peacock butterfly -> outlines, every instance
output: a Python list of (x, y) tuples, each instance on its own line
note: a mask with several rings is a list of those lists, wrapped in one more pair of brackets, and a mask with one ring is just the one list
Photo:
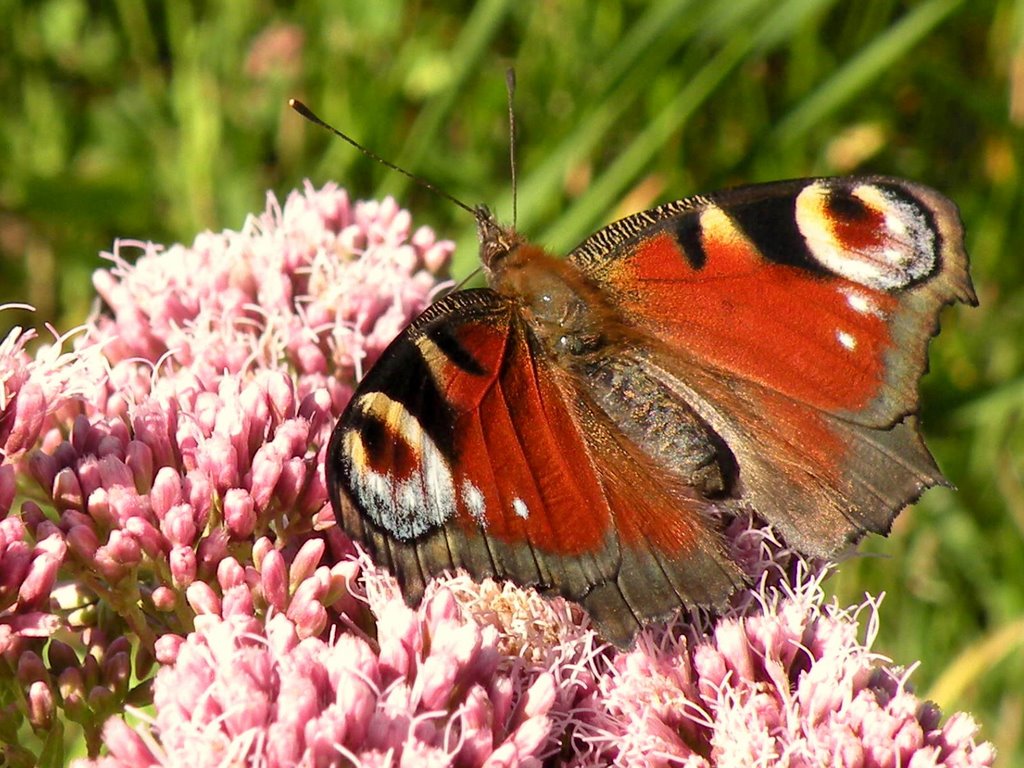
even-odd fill
[(749, 186), (672, 202), (626, 217), (597, 231), (561, 260), (498, 223), (485, 207), (475, 209), (483, 267), (490, 287), (452, 292), (429, 307), (394, 340), (359, 385), (331, 436), (326, 463), (327, 485), (338, 522), (397, 577), (410, 604), (418, 602), (430, 577), (451, 569), (536, 587), (582, 604), (604, 636), (624, 648), (644, 624), (684, 606), (721, 606), (744, 578), (723, 547), (717, 519), (754, 510), (799, 551), (825, 557), (870, 532), (887, 533), (896, 514), (926, 489), (945, 482), (917, 429), (918, 387), (942, 306), (958, 301), (976, 305), (957, 208), (930, 188), (897, 178), (868, 176), (793, 180)]

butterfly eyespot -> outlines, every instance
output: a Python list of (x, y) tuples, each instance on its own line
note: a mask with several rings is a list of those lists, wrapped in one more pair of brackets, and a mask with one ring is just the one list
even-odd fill
[(919, 203), (900, 189), (872, 183), (851, 184), (833, 180), (822, 180), (808, 185), (797, 195), (795, 217), (811, 256), (830, 272), (870, 288), (888, 291), (902, 289), (932, 274), (938, 261), (936, 236), (928, 215)]
[(456, 512), (455, 492), (451, 466), (436, 444), (424, 430), (419, 420), (401, 403), (380, 392), (373, 392), (359, 397), (353, 404), (352, 412), (360, 428), (343, 431), (342, 459), (353, 493), (374, 523), (400, 540), (411, 540), (444, 523)]

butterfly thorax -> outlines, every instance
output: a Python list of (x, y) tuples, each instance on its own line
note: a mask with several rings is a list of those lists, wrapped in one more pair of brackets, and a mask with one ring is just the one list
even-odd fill
[(620, 325), (615, 314), (594, 288), (571, 262), (555, 257), (536, 245), (520, 242), (489, 270), (491, 287), (514, 304), (518, 315), (530, 329), (549, 357), (571, 367), (599, 353), (618, 336), (616, 330)]

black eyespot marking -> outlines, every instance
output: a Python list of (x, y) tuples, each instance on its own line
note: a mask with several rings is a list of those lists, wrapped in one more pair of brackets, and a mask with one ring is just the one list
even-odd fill
[(795, 215), (795, 195), (786, 194), (763, 197), (723, 208), (729, 216), (766, 258), (771, 262), (798, 267), (820, 275), (830, 274), (811, 256), (804, 236), (799, 230)]
[(851, 194), (845, 189), (832, 188), (825, 198), (826, 209), (829, 216), (847, 222), (863, 222), (870, 221), (873, 215), (871, 210), (861, 198)]
[(474, 357), (463, 346), (452, 330), (451, 326), (445, 323), (436, 323), (426, 328), (426, 335), (447, 357), (455, 366), (468, 373), (479, 376), (487, 372)]
[(697, 272), (705, 266), (707, 259), (701, 236), (700, 223), (700, 216), (691, 212), (680, 217), (676, 223), (675, 232), (675, 237), (691, 267)]
[(359, 431), (360, 438), (371, 464), (379, 464), (386, 458), (387, 445), (390, 440), (389, 432), (378, 419), (359, 413), (351, 426)]

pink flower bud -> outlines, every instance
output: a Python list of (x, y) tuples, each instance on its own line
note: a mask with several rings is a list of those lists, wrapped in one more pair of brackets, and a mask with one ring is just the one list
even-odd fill
[(155, 400), (144, 402), (137, 410), (133, 422), (133, 432), (136, 439), (147, 445), (153, 455), (153, 465), (170, 468), (176, 465), (175, 451), (172, 444), (171, 436), (175, 431), (174, 424), (176, 420), (173, 410)]
[(117, 559), (111, 551), (110, 547), (104, 544), (97, 549), (92, 559), (92, 563), (103, 579), (111, 584), (117, 584), (123, 579), (128, 577), (129, 570), (124, 563)]
[(501, 724), (510, 722), (515, 704), (515, 692), (512, 680), (504, 676), (495, 676), (489, 681), (488, 688), (489, 699), (492, 707), (494, 722)]
[(294, 623), (289, 620), (284, 614), (275, 612), (266, 622), (266, 634), (269, 647), (277, 654), (283, 656), (295, 648), (299, 643), (299, 638), (296, 632)]
[[(53, 488), (56, 475), (60, 468), (56, 459), (51, 455), (39, 450), (34, 450), (29, 454), (28, 465), (29, 473), (44, 490), (48, 492)], [(12, 472), (13, 467), (8, 465)]]
[(193, 519), (193, 512), (191, 506), (187, 504), (176, 504), (167, 511), (161, 522), (160, 529), (172, 546), (183, 547), (193, 545), (197, 531)]
[(102, 459), (113, 458), (123, 461), (125, 446), (123, 442), (115, 435), (109, 434), (102, 437), (99, 442), (96, 449), (96, 455)]
[(76, 652), (72, 646), (57, 639), (52, 639), (48, 645), (46, 651), (47, 655), (48, 667), (52, 674), (58, 675), (68, 668), (77, 667), (78, 659)]
[(104, 529), (108, 529), (116, 527), (116, 515), (111, 509), (110, 504), (109, 491), (105, 488), (101, 488), (96, 489), (89, 494), (86, 507), (88, 514), (95, 525)]
[(407, 676), (414, 667), (420, 651), (422, 640), (418, 630), (418, 618), (415, 612), (400, 601), (390, 601), (384, 607), (378, 618), (378, 635), (380, 643), (379, 659), (381, 668), (394, 676)]
[(195, 580), (197, 568), (196, 552), (190, 546), (178, 546), (171, 549), (169, 561), (173, 584), (180, 589), (191, 585)]
[(287, 569), (284, 558), (278, 550), (272, 548), (264, 554), (260, 569), (262, 593), (268, 606), (273, 606), (276, 610), (284, 612), (288, 605), (288, 582)]
[(322, 558), (325, 548), (325, 543), (320, 539), (310, 539), (304, 543), (295, 556), (289, 570), (289, 588), (294, 591), (303, 582), (314, 574)]
[(60, 513), (60, 525), (62, 529), (67, 530), (77, 525), (81, 525), (92, 526), (95, 521), (89, 514), (76, 510), (69, 509)]
[(190, 470), (185, 477), (184, 484), (186, 499), (193, 509), (196, 520), (206, 520), (213, 498), (215, 490), (208, 476), (200, 470)]
[(224, 404), (217, 392), (200, 392), (196, 398), (193, 408), (194, 416), (204, 434), (209, 435), (213, 433), (218, 414), (223, 410)]
[(132, 568), (138, 565), (141, 559), (141, 549), (135, 537), (126, 531), (115, 531), (111, 532), (106, 546), (112, 557), (127, 567)]
[(92, 527), (87, 525), (76, 525), (69, 530), (66, 539), (67, 543), (70, 549), (81, 562), (88, 562), (94, 558), (99, 544), (96, 534)]
[(300, 457), (304, 455), (310, 435), (309, 424), (306, 420), (298, 418), (292, 418), (281, 423), (275, 433), (272, 443), (280, 448), (282, 457)]
[(495, 735), (493, 731), (494, 726), (493, 713), (490, 701), (483, 687), (475, 682), (469, 689), (465, 697), (462, 719), (464, 741), (459, 754), (460, 762), (470, 765), (482, 765), (484, 761), (493, 751)]
[(326, 390), (318, 388), (303, 398), (298, 409), (298, 416), (309, 423), (308, 434), (313, 435), (317, 434), (331, 418), (331, 396)]
[(131, 658), (129, 650), (113, 653), (108, 652), (104, 659), (102, 667), (102, 679), (104, 684), (119, 697), (126, 693), (131, 676)]
[(243, 584), (238, 584), (225, 590), (223, 599), (222, 614), (225, 618), (236, 616), (255, 616), (255, 609), (252, 594), (247, 585)]
[(492, 752), (484, 762), (482, 768), (516, 768), (521, 765), (524, 761), (520, 755), (518, 748), (513, 739), (509, 739)]
[[(134, 489), (134, 480), (131, 470), (118, 455), (105, 455), (99, 461), (98, 469), (101, 482), (104, 487), (111, 488), (117, 486)], [(119, 447), (120, 442), (115, 440)]]
[(207, 582), (215, 576), (219, 564), (229, 553), (230, 535), (224, 527), (217, 527), (206, 536), (200, 540), (197, 553), (198, 571)]
[(237, 454), (229, 439), (223, 436), (215, 434), (199, 446), (197, 454), (197, 468), (203, 472), (210, 480), (217, 491), (223, 493), (230, 488), (239, 485), (239, 462)]
[(200, 614), (221, 615), (221, 602), (211, 587), (204, 582), (197, 581), (188, 585), (185, 594), (190, 606), (196, 614)]
[(24, 541), (26, 534), (25, 528), (23, 522), (16, 517), (5, 517), (0, 519), (0, 557), (2, 557), (4, 552), (9, 545), (15, 542)]
[(424, 604), (424, 617), (427, 625), (432, 633), (438, 633), (440, 626), (462, 621), (462, 611), (450, 589), (441, 588)]
[(546, 716), (540, 715), (530, 718), (517, 729), (513, 737), (517, 754), (520, 759), (531, 757), (537, 758), (548, 740), (552, 729), (552, 721)]
[(95, 454), (95, 446), (98, 441), (98, 437), (94, 435), (92, 426), (89, 421), (88, 417), (83, 414), (80, 414), (74, 418), (70, 436), (70, 442), (79, 455), (84, 456), (91, 454)]
[(359, 601), (354, 593), (355, 587), (360, 571), (359, 563), (351, 559), (346, 559), (331, 566), (328, 589), (323, 599), (324, 604), (332, 607), (337, 614), (346, 614), (354, 619), (358, 616), (365, 604)]
[(329, 369), (327, 358), (317, 344), (308, 342), (299, 345), (294, 352), (294, 358), (298, 372), (305, 375), (318, 374), (325, 374), (329, 373)]
[(285, 508), (291, 508), (295, 506), (296, 502), (306, 483), (307, 475), (306, 461), (299, 457), (292, 457), (284, 462), (281, 469), (281, 473), (275, 488), (275, 493), (280, 504)]
[(79, 711), (85, 704), (85, 684), (81, 670), (78, 666), (69, 666), (60, 672), (57, 680), (59, 693), (64, 707), (69, 713)]
[(271, 412), (276, 421), (282, 421), (289, 418), (294, 414), (295, 402), (294, 384), (290, 377), (280, 372), (269, 372), (263, 383), (266, 388), (267, 397), (271, 408)]
[(114, 486), (108, 490), (108, 500), (109, 510), (115, 525), (123, 527), (133, 518), (152, 519), (151, 509), (143, 498), (139, 496), (132, 484)]
[[(239, 395), (239, 407), (244, 414), (248, 425), (248, 431), (250, 438), (260, 443), (265, 439), (270, 430), (271, 418), (270, 404), (263, 386), (264, 372), (260, 372), (255, 381), (246, 385)], [(250, 445), (254, 450), (255, 446)]]
[(23, 685), (26, 685), (37, 680), (49, 680), (49, 673), (41, 657), (35, 652), (31, 650), (26, 650), (20, 654), (17, 660), (16, 677), (17, 681)]
[(33, 559), (28, 573), (19, 590), (19, 602), (22, 610), (43, 609), (48, 603), (51, 591), (56, 581), (59, 567), (64, 557), (47, 553), (43, 553)]
[(170, 544), (155, 526), (147, 520), (141, 517), (131, 517), (124, 522), (124, 530), (132, 535), (138, 542), (143, 552), (150, 558), (159, 561), (170, 548)]
[(139, 734), (133, 730), (121, 719), (117, 717), (113, 717), (105, 722), (103, 729), (103, 739), (111, 755), (124, 765), (139, 768), (146, 768), (157, 765), (158, 761)]
[(548, 714), (554, 705), (557, 692), (557, 688), (554, 676), (549, 673), (544, 673), (537, 678), (525, 694), (522, 705), (522, 710), (525, 717), (530, 718)]
[(125, 461), (131, 473), (136, 491), (140, 494), (146, 494), (151, 490), (154, 479), (153, 452), (147, 444), (139, 440), (132, 440), (127, 444)]
[(262, 569), (263, 559), (272, 550), (276, 549), (273, 542), (267, 536), (262, 536), (253, 544), (252, 555), (253, 563), (257, 569)]
[(6, 516), (9, 512), (15, 496), (16, 490), (16, 479), (13, 465), (5, 464), (0, 467), (0, 516)]
[[(295, 507), (303, 513), (314, 518), (314, 530), (322, 531), (326, 528), (338, 528), (334, 524), (333, 512), (329, 503), (324, 504), (328, 496), (323, 469), (323, 463), (318, 461), (318, 466), (307, 474), (307, 480), (306, 485), (300, 497), (296, 502)], [(324, 523), (323, 519), (329, 519), (330, 523)]]
[(252, 464), (252, 479), (250, 485), (250, 494), (258, 510), (263, 510), (268, 506), (280, 477), (285, 457), (273, 443), (269, 443), (260, 447), (254, 457)]
[(29, 721), (35, 729), (45, 730), (50, 728), (54, 718), (55, 710), (53, 694), (48, 684), (42, 681), (37, 681), (30, 685), (28, 694), (29, 712)]
[(162, 612), (169, 612), (175, 609), (178, 603), (177, 597), (179, 593), (175, 590), (165, 586), (161, 586), (154, 588), (150, 596), (154, 606), (158, 610)]
[(460, 669), (457, 659), (448, 655), (432, 653), (419, 667), (416, 674), (412, 695), (414, 701), (419, 701), (422, 707), (428, 710), (444, 709), (448, 706)]
[(327, 629), (328, 621), (327, 609), (320, 603), (313, 600), (301, 600), (292, 602), (288, 610), (288, 616), (295, 624), (295, 632), (300, 638), (317, 637)]
[(745, 679), (754, 679), (756, 675), (754, 660), (752, 659), (750, 646), (744, 625), (736, 621), (725, 621), (719, 623), (715, 631), (716, 646), (723, 655), (725, 662), (734, 673)]
[(245, 570), (234, 557), (226, 557), (217, 564), (217, 581), (222, 590), (226, 590), (233, 586), (246, 585)]
[(308, 579), (301, 584), (292, 599), (286, 613), (287, 617), (295, 623), (297, 634), (302, 638), (318, 636), (326, 628), (328, 617), (325, 609), (318, 599), (325, 590), (325, 585), (317, 579)]
[(150, 502), (153, 510), (157, 517), (162, 519), (173, 506), (182, 502), (182, 480), (178, 472), (173, 467), (161, 467), (157, 472), (150, 495)]
[(233, 538), (238, 539), (245, 539), (252, 535), (257, 521), (254, 501), (247, 491), (238, 488), (228, 489), (224, 497), (224, 517), (225, 523)]
[(164, 634), (156, 640), (154, 648), (157, 661), (162, 664), (167, 665), (175, 663), (177, 659), (179, 651), (185, 640), (180, 636), (173, 634)]
[(94, 711), (110, 711), (115, 707), (116, 703), (113, 693), (100, 684), (89, 689), (86, 698), (87, 705)]
[(59, 471), (55, 477), (52, 492), (52, 496), (57, 506), (58, 510), (70, 508), (82, 510), (84, 501), (82, 490), (75, 472), (68, 467)]
[(1, 552), (0, 569), (0, 596), (13, 595), (17, 594), (22, 582), (29, 571), (32, 563), (32, 552), (24, 541), (17, 540), (11, 542), (6, 546), (5, 551)]
[(0, 448), (8, 455), (16, 455), (32, 447), (38, 439), (46, 413), (47, 403), (41, 385), (30, 381), (22, 386), (15, 397), (13, 420), (13, 426), (4, 443)]
[(718, 690), (726, 683), (728, 670), (724, 656), (713, 647), (705, 644), (693, 649), (693, 662), (700, 678), (698, 689), (701, 696), (710, 700), (714, 699)]

